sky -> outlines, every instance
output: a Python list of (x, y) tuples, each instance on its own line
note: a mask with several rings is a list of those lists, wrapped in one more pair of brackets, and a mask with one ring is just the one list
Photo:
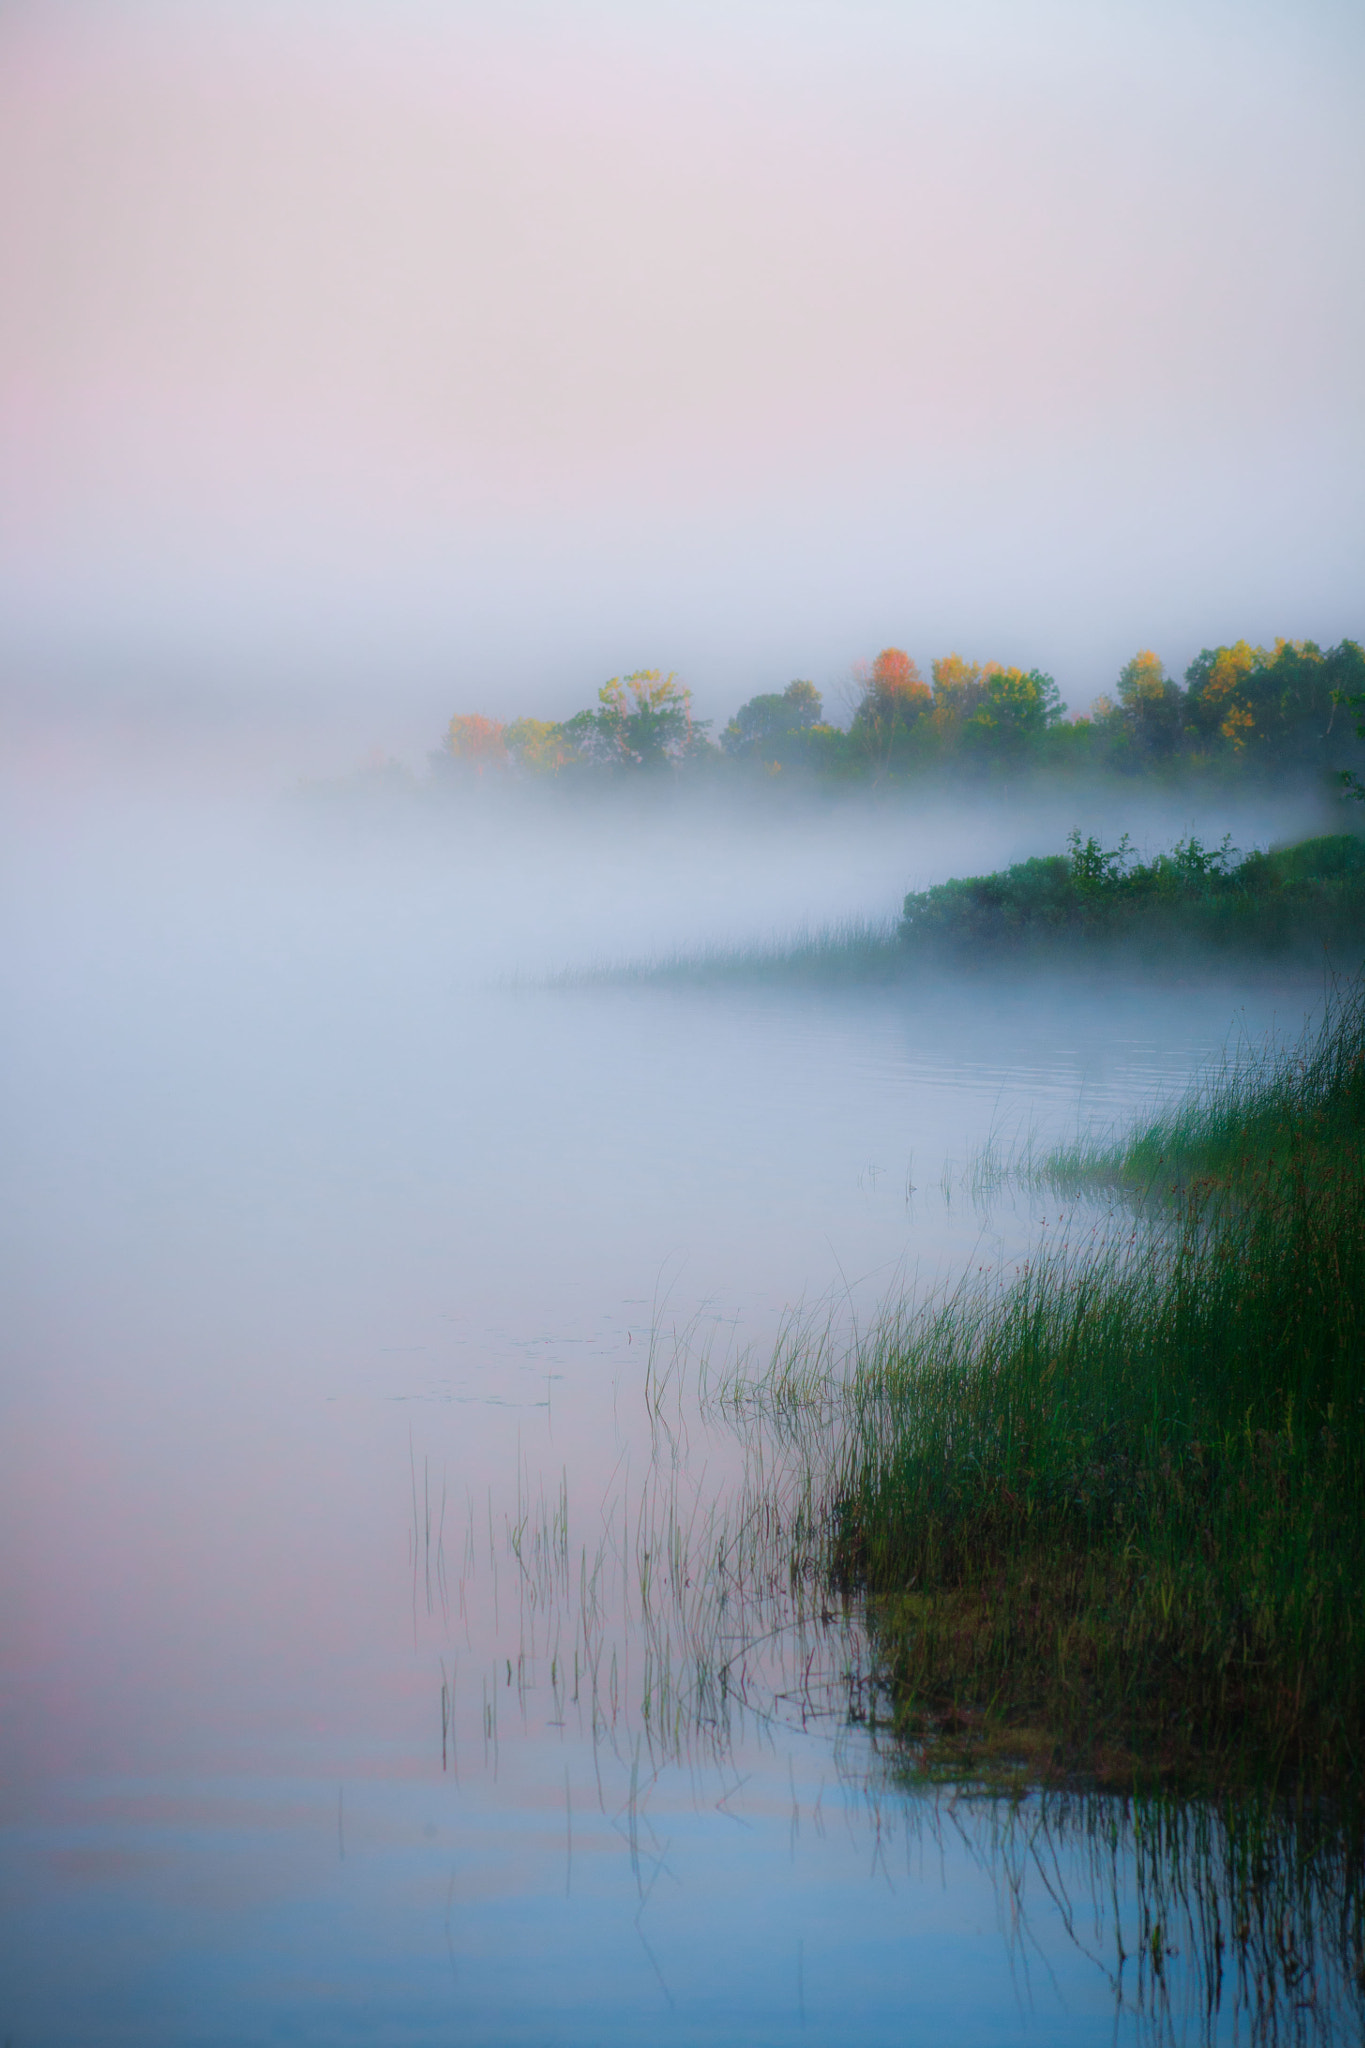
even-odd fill
[(0, 8), (0, 717), (116, 715), (251, 723), (421, 755), (453, 710), (568, 716), (611, 674), (647, 665), (678, 669), (709, 716), (798, 675), (816, 679), (836, 711), (852, 665), (887, 644), (1044, 666), (1081, 710), (1138, 647), (1154, 646), (1177, 674), (1201, 646), (1236, 638), (1364, 635), (1365, 11), (1320, 0), (732, 1), (731, 5), (417, 4), (417, 0), (190, 0), (158, 5), (10, 0)]

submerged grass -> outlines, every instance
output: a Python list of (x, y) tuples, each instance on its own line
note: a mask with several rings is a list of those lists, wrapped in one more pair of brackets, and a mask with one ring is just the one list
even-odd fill
[(1178, 2041), (1322, 2044), (1359, 2041), (1365, 2019), (1365, 1894), (1359, 1814), (1348, 1819), (1315, 1801), (1287, 1802), (1256, 1794), (1238, 1798), (1182, 1800), (1160, 1792), (1132, 1797), (1056, 1791), (1017, 1800), (973, 1800), (964, 1825), (959, 1794), (935, 1807), (935, 1828), (956, 1827), (996, 1887), (1001, 1919), (1025, 1964), (1038, 1936), (1032, 1922), (1039, 1902), (1052, 1907), (1073, 1943), (1108, 1973), (1114, 1995), (1114, 2033), (1163, 2045)]
[(1067, 1174), (1162, 1188), (1161, 1222), (1099, 1252), (1059, 1250), (1032, 1261), (1011, 1283), (969, 1288), (922, 1315), (896, 1314), (861, 1343), (854, 1373), (838, 1388), (784, 1360), (776, 1406), (834, 1405), (838, 1442), (823, 1492), (824, 1542), (835, 1582), (865, 1593), (896, 1730), (935, 1770), (1017, 1772), (1032, 1781), (1361, 1789), (1365, 1715), (1365, 1328), (1365, 999), (1359, 991), (1337, 1004), (1314, 1043), (1233, 1076), (1110, 1153), (1061, 1162)]

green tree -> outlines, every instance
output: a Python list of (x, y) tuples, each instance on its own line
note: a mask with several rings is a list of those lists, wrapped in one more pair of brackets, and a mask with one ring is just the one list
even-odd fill
[(690, 691), (671, 672), (667, 677), (657, 668), (611, 679), (600, 688), (598, 707), (577, 714), (560, 729), (582, 761), (620, 771), (659, 771), (676, 766), (702, 749), (706, 722), (692, 719)]
[(1360, 687), (1362, 655), (1357, 643), (1346, 641), (1326, 651), (1310, 640), (1292, 641), (1280, 638), (1270, 648), (1252, 647), (1245, 641), (1203, 651), (1188, 669), (1190, 720), (1209, 748), (1262, 762), (1279, 770), (1288, 764), (1327, 767), (1340, 758), (1341, 728), (1334, 718), (1334, 709)]
[(1169, 678), (1159, 657), (1150, 650), (1142, 650), (1125, 664), (1117, 681), (1118, 704), (1108, 708), (1107, 722), (1120, 764), (1126, 758), (1134, 767), (1174, 755), (1180, 745), (1186, 717), (1186, 697), (1180, 686)]
[(1053, 678), (1038, 669), (1028, 670), (990, 665), (982, 674), (983, 692), (980, 702), (964, 724), (964, 739), (974, 752), (1014, 757), (1038, 745), (1048, 730), (1060, 720), (1065, 709)]
[(997, 671), (998, 664), (971, 662), (955, 652), (932, 661), (932, 708), (927, 721), (940, 751), (950, 752), (959, 744), (963, 728), (982, 703), (988, 678)]
[(524, 773), (536, 776), (557, 774), (577, 757), (576, 749), (561, 724), (527, 717), (514, 721), (506, 728), (506, 745), (510, 755)]
[[(1325, 657), (1331, 676), (1331, 701), (1334, 709), (1343, 708), (1356, 711), (1355, 736), (1365, 741), (1365, 647), (1347, 639)], [(1339, 772), (1345, 797), (1365, 803), (1365, 784), (1354, 770), (1346, 769)]]
[(721, 746), (732, 756), (782, 765), (805, 757), (809, 732), (821, 723), (823, 707), (821, 694), (810, 681), (792, 681), (784, 691), (758, 694), (740, 708), (721, 735)]
[(1253, 648), (1243, 639), (1232, 645), (1203, 650), (1186, 671), (1189, 711), (1196, 730), (1209, 742), (1220, 742), (1235, 752), (1242, 750), (1256, 726), (1251, 679), (1264, 656), (1264, 650)]

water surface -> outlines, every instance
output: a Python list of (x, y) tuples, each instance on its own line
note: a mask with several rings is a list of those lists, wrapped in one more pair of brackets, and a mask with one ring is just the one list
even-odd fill
[[(718, 1624), (685, 1564), (744, 1483), (743, 1443), (696, 1399), (702, 1364), (762, 1363), (793, 1311), (845, 1334), (900, 1291), (926, 1293), (980, 1267), (1006, 1272), (1046, 1235), (1103, 1225), (984, 1172), (991, 1156), (1125, 1121), (1249, 1038), (1300, 1029), (1322, 990), (1312, 974), (1167, 982), (1019, 975), (838, 992), (543, 989), (535, 970), (696, 936), (721, 905), (737, 937), (796, 924), (822, 896), (880, 915), (897, 889), (933, 876), (933, 837), (881, 818), (836, 862), (846, 823), (756, 842), (526, 838), (337, 837), (259, 815), (140, 821), (59, 812), (11, 833), (4, 1212), (8, 1300), (0, 1459), (4, 1735), (0, 2031), (25, 2042), (1002, 2040), (1233, 2036), (1235, 1998), (1209, 2020), (1175, 1963), (1156, 2003), (1114, 1968), (1114, 1932), (1142, 1940), (1132, 1844), (1117, 1846), (1102, 1898), (1086, 1829), (1009, 1832), (989, 1807), (903, 1789), (867, 1731), (856, 1613), (742, 1649), (763, 1602)], [(721, 1642), (732, 1662), (699, 1678), (695, 1659)]]

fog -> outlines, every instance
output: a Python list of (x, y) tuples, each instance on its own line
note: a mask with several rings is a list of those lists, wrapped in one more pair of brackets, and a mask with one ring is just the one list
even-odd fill
[(834, 695), (853, 661), (888, 643), (1044, 667), (1082, 711), (1136, 648), (1154, 646), (1175, 674), (1206, 644), (1356, 633), (1362, 519), (1360, 18), (1351, 7), (1128, 4), (664, 7), (194, 7), (119, 1), (94, 13), (23, 0), (0, 19), (0, 703), (275, 721), (277, 752), (308, 773), (375, 741), (416, 765), (453, 709), (565, 717), (608, 675), (655, 663), (682, 672), (707, 718), (800, 675)]
[[(904, 1789), (857, 1715), (870, 1652), (861, 1612), (796, 1614), (786, 1562), (715, 1592), (784, 1451), (704, 1398), (804, 1328), (845, 1356), (883, 1307), (1007, 1278), (1039, 1248), (1133, 1234), (1133, 1217), (1012, 1179), (1001, 1162), (1131, 1120), (1320, 1009), (1329, 962), (971, 963), (879, 983), (677, 985), (594, 972), (896, 918), (906, 891), (1062, 848), (1072, 829), (1152, 854), (1190, 835), (1247, 849), (1341, 828), (1337, 795), (1306, 778), (777, 787), (741, 772), (557, 786), (431, 772), (452, 713), (568, 718), (614, 673), (675, 668), (705, 720), (801, 675), (843, 716), (854, 665), (888, 643), (1046, 668), (1077, 712), (1147, 645), (1176, 673), (1206, 644), (1361, 631), (1359, 11), (1330, 5), (767, 6), (62, 6), (22, 0), (0, 11), (0, 1036), (4, 1316), (0, 1394), (0, 2039), (52, 2043), (320, 2040), (788, 2041), (801, 2035), (998, 2040), (1026, 2015), (1051, 2039), (1148, 2039), (1145, 2017), (1074, 1936), (1079, 1920), (977, 1824)], [(1131, 1954), (1142, 1940), (1127, 1837), (1103, 1901)], [(1072, 1843), (1055, 1864), (1088, 1912), (1095, 1859)], [(1171, 1956), (1176, 2008), (1203, 2010), (1192, 1959)]]
[[(993, 1938), (992, 1862), (953, 1852), (939, 1906), (898, 1794), (884, 1825), (906, 1830), (911, 1919), (867, 1890), (866, 1771), (837, 1721), (736, 1723), (723, 1745), (652, 1758), (640, 1821), (640, 1689), (660, 1652), (609, 1549), (591, 1570), (605, 1630), (599, 1706), (564, 1699), (574, 1612), (535, 1592), (508, 1546), (533, 1503), (559, 1501), (587, 1570), (607, 1531), (660, 1512), (647, 1374), (762, 1361), (793, 1313), (847, 1334), (886, 1301), (1013, 1265), (1060, 1219), (1027, 1189), (972, 1190), (980, 1153), (1109, 1127), (1173, 1092), (1243, 1039), (1298, 1030), (1322, 993), (1319, 971), (1160, 975), (984, 972), (846, 989), (547, 987), (552, 972), (894, 911), (905, 888), (1057, 845), (1073, 823), (1155, 846), (1190, 828), (1250, 845), (1323, 823), (1314, 793), (1204, 801), (1097, 790), (1056, 797), (748, 802), (678, 793), (308, 796), (151, 766), (101, 775), (66, 765), (8, 787), (4, 826), (6, 1354), (0, 1460), (0, 1638), (5, 1645), (7, 2024), (43, 2040), (180, 2039), (206, 1999), (226, 2039), (265, 2039), (284, 2013), (321, 2040), (341, 2022), (293, 1973), (341, 1981), (340, 2010), (380, 1997), (422, 2039), (457, 2021), (483, 2037), (632, 2038), (675, 2000), (680, 2039), (722, 1994), (737, 2038), (785, 2038), (795, 1943), (812, 2011), (833, 2013), (850, 1941), (867, 1948), (860, 2011), (873, 2038), (891, 2038), (931, 1930), (962, 2024), (989, 2033), (1009, 1992), (1010, 1952)], [(741, 1446), (682, 1395), (664, 1474), (693, 1522), (742, 1479)], [(1049, 1920), (1049, 1959), (1082, 2012), (1105, 2008), (1104, 1984)], [(412, 1953), (410, 1990), (380, 1990), (397, 1952)], [(837, 1809), (851, 1832), (837, 1848), (819, 1830)], [(793, 1863), (793, 1812), (813, 1822)]]

